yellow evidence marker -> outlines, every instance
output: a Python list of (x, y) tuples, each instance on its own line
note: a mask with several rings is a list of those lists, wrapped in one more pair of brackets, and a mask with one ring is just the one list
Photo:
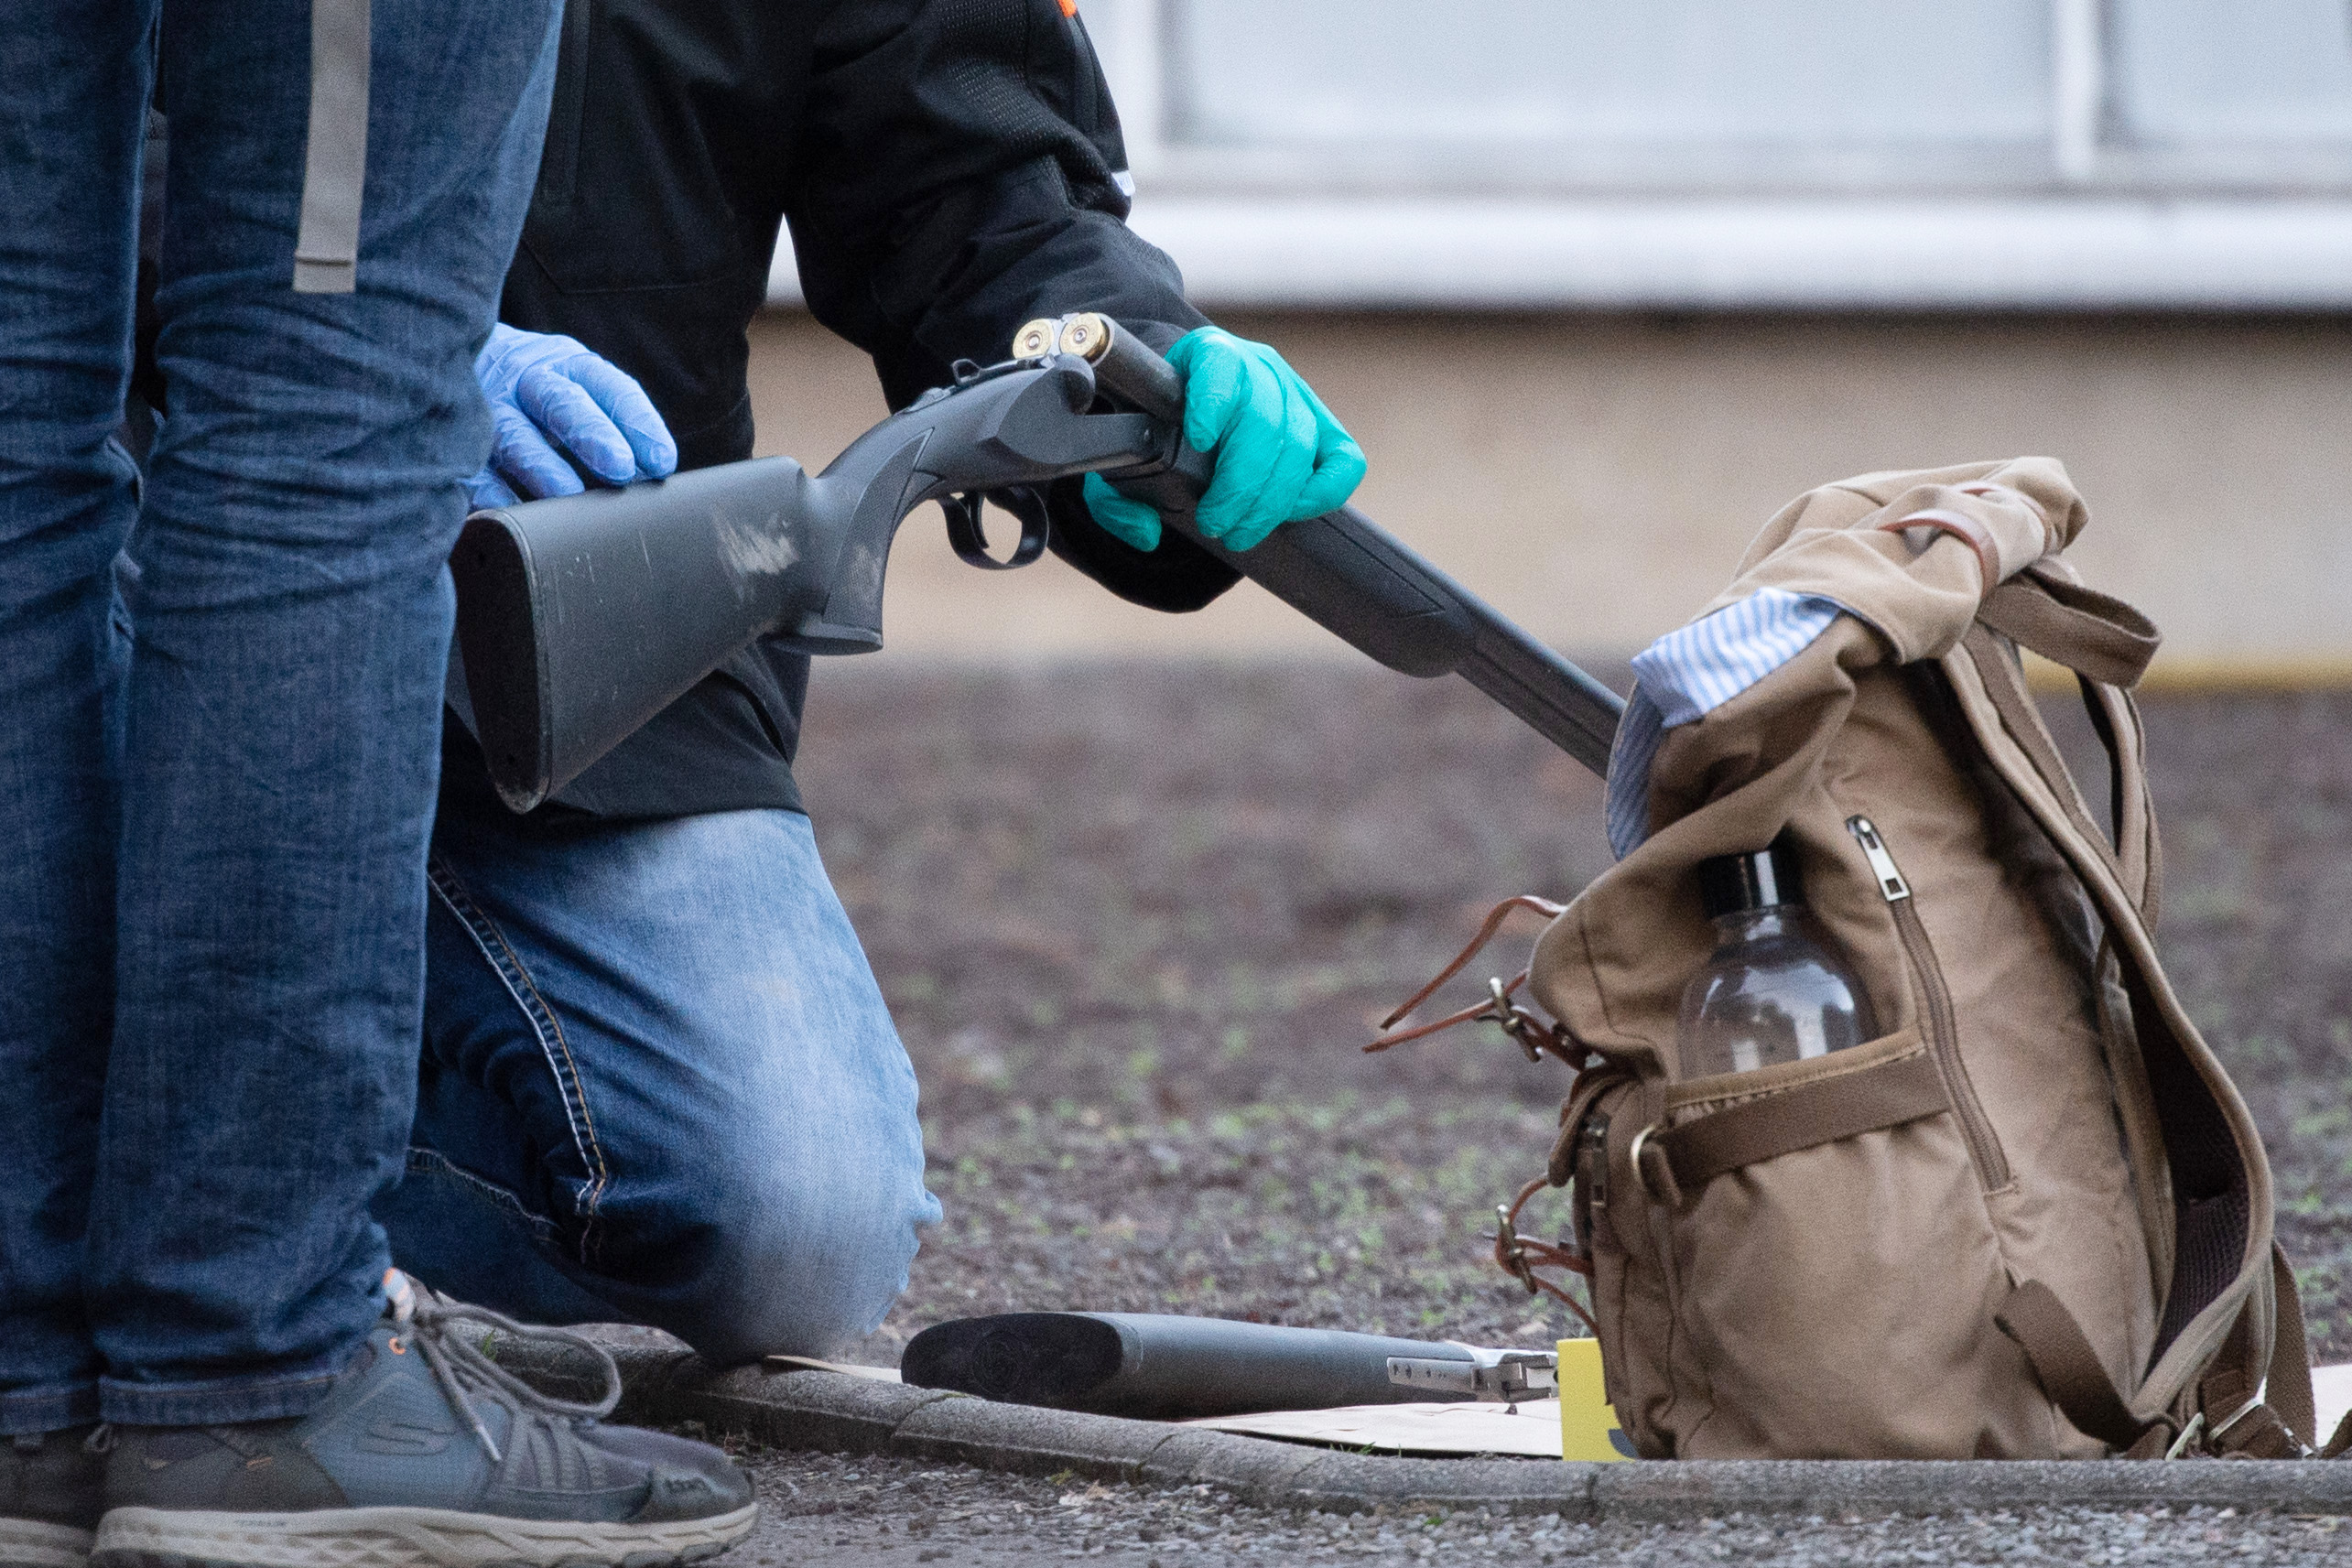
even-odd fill
[(1563, 1460), (1576, 1461), (1613, 1461), (1636, 1457), (1633, 1447), (1620, 1428), (1615, 1411), (1607, 1398), (1599, 1345), (1594, 1338), (1561, 1339), (1556, 1345)]

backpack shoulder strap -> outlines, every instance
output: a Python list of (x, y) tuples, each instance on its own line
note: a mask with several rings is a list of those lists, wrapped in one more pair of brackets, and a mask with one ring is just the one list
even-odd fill
[(2225, 1457), (2295, 1458), (2311, 1456), (2316, 1422), (2315, 1402), (2298, 1289), (2282, 1249), (2274, 1240), (2271, 1255), (2272, 1321), (2271, 1350), (2266, 1364), (2258, 1357), (2255, 1314), (2262, 1301), (2250, 1298), (2238, 1325), (2197, 1386), (2197, 1401), (2205, 1422), (2204, 1440), (2210, 1450)]
[(2272, 1248), (2272, 1270), (2277, 1306), (2273, 1349), (2266, 1379), (2265, 1400), (2292, 1433), (2309, 1445), (2322, 1441), (2316, 1431), (2316, 1403), (2304, 1319), (2293, 1271), (2282, 1248), (2274, 1240)]
[(2255, 1365), (2253, 1319), (2260, 1299), (2249, 1300), (2237, 1327), (2197, 1387), (2195, 1419), (2185, 1429), (2165, 1415), (2143, 1421), (2117, 1390), (2075, 1318), (2047, 1286), (2032, 1280), (2017, 1284), (1996, 1316), (1996, 1325), (2020, 1346), (2045, 1390), (2076, 1426), (2133, 1459), (2172, 1454), (2176, 1436), (2185, 1444), (2202, 1440), (2205, 1452), (2226, 1457), (2289, 1458), (2311, 1456), (2316, 1416), (2305, 1332), (2295, 1280), (2282, 1249), (2273, 1241), (2271, 1256), (2274, 1328), (2268, 1368)]
[(2022, 646), (2103, 685), (2128, 689), (2139, 684), (2161, 643), (2160, 633), (2148, 618), (2125, 601), (2081, 584), (2064, 565), (2046, 559), (1997, 587), (1983, 601), (1977, 619)]
[(2110, 816), (2118, 855), (2128, 884), (2138, 890), (2137, 901), (2147, 924), (2152, 928), (2158, 924), (2162, 883), (2162, 849), (2145, 765), (2145, 732), (2136, 701), (2128, 690), (2097, 682), (2078, 673), (2077, 679), (2085, 706), (2110, 762)]
[[(2173, 1262), (2151, 1361), (2135, 1389), (2116, 1390), (2139, 1420), (2151, 1421), (2189, 1395), (2206, 1410), (2224, 1401), (2225, 1389), (2203, 1399), (2205, 1380), (2220, 1368), (2237, 1370), (2244, 1386), (2231, 1408), (2251, 1410), (2274, 1348), (2271, 1177), (2252, 1117), (2174, 993), (2155, 950), (2152, 923), (2158, 868), (2138, 718), (2121, 687), (2138, 676), (2154, 645), (2153, 630), (2130, 607), (2074, 583), (2063, 566), (2044, 562), (1987, 599), (1992, 611), (1942, 663), (1966, 714), (1992, 762), (2075, 869), (2111, 935), (2130, 1027), (2169, 1173)], [(2095, 827), (2031, 700), (2009, 633), (2088, 676), (2122, 805), (2120, 849)], [(2054, 1356), (2053, 1374), (2066, 1383), (2064, 1356)]]
[(2113, 840), (2091, 818), (2089, 808), (2040, 715), (2015, 659), (1983, 623), (1965, 635), (1962, 644), (2006, 730), (2057, 803), (2084, 846), (2106, 863), (2151, 928), (2155, 922), (2159, 851), (2156, 846), (2154, 816), (2145, 774), (2141, 727), (2137, 709), (2126, 693), (2084, 676), (2086, 703), (2108, 757), (2116, 835)]
[[(2080, 584), (2060, 560), (2044, 560), (2001, 585), (1987, 597), (1964, 643), (2004, 722), (2085, 839), (2103, 850), (2148, 925), (2155, 925), (2161, 899), (2162, 851), (2145, 768), (2144, 730), (2130, 689), (2141, 678), (2162, 639), (2151, 621), (2127, 602)], [(2097, 828), (2024, 686), (2021, 671), (1987, 631), (2065, 666), (2076, 675), (2091, 720), (2109, 760), (2112, 841)]]

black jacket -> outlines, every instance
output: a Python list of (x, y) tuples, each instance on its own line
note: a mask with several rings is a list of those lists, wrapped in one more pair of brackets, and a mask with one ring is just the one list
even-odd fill
[[(569, 334), (637, 377), (672, 428), (686, 469), (751, 455), (746, 324), (763, 302), (779, 219), (788, 222), (807, 305), (818, 320), (871, 353), (893, 407), (947, 380), (956, 359), (1002, 360), (1018, 326), (1035, 317), (1099, 308), (1163, 346), (1204, 319), (1185, 302), (1176, 265), (1125, 227), (1124, 157), (1117, 119), (1083, 25), (1057, 0), (569, 0), (541, 176), (500, 312), (515, 328)], [(799, 803), (790, 774), (807, 672), (807, 658), (763, 645), (740, 655), (582, 775), (540, 816), (658, 816)], [(1236, 580), (1230, 570), (1174, 535), (1145, 555), (1094, 526), (1070, 481), (1055, 487), (1054, 548), (1122, 598), (1169, 611), (1199, 608)], [(491, 801), (480, 755), (453, 723), (445, 769), (445, 806), (482, 808)]]

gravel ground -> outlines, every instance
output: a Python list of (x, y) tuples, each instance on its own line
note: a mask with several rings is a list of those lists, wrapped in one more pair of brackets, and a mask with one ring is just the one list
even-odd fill
[(1493, 1205), (1542, 1168), (1566, 1075), (1477, 1030), (1375, 1058), (1360, 1053), (1375, 1018), (1435, 970), (1493, 899), (1524, 890), (1569, 892), (1607, 863), (1596, 781), (1466, 689), (1348, 669), (1199, 666), (903, 674), (829, 666), (810, 705), (801, 773), (829, 864), (871, 952), (922, 1081), (933, 1184), (949, 1211), (917, 1260), (910, 1291), (864, 1358), (894, 1362), (898, 1337), (947, 1317), (1019, 1308), (1182, 1311), (1450, 1337), (1545, 1341), (1556, 1325), (1481, 1259)]
[[(857, 1358), (893, 1363), (905, 1336), (946, 1317), (1011, 1309), (1177, 1310), (1377, 1331), (1540, 1342), (1568, 1325), (1493, 1271), (1481, 1238), (1496, 1203), (1541, 1170), (1567, 1076), (1479, 1026), (1374, 1057), (1360, 1053), (1377, 1017), (1448, 958), (1491, 901), (1524, 890), (1566, 898), (1608, 863), (1597, 782), (1457, 681), (1420, 682), (1355, 665), (1089, 665), (1013, 672), (912, 666), (828, 663), (812, 697), (800, 773), (828, 861), (873, 957), (922, 1080), (932, 1183), (948, 1206), (897, 1311)], [(2279, 1182), (2282, 1235), (2300, 1267), (2318, 1355), (2352, 1360), (2352, 693), (2154, 695), (2147, 703), (2153, 778), (2169, 848), (2162, 935), (2170, 969), (2264, 1127)], [(2048, 710), (2080, 773), (2095, 746), (2071, 702)], [(1524, 961), (1526, 940), (1508, 935), (1477, 976)]]
[(1689, 1525), (1571, 1524), (1554, 1517), (1483, 1514), (1337, 1515), (1252, 1509), (1205, 1487), (1168, 1490), (1013, 1476), (909, 1462), (747, 1451), (766, 1503), (758, 1531), (725, 1559), (732, 1568), (816, 1568), (833, 1563), (981, 1565), (984, 1568), (1084, 1557), (1127, 1568), (1249, 1563), (1478, 1563), (1588, 1565), (1739, 1563), (1759, 1568), (1848, 1564), (2131, 1564), (2352, 1563), (2352, 1530), (2333, 1519), (2249, 1518), (2204, 1509), (2105, 1515), (2042, 1509), (1870, 1521), (1739, 1515)]
[[(1607, 863), (1597, 783), (1458, 682), (1421, 683), (1359, 665), (1139, 665), (980, 670), (873, 661), (825, 664), (811, 698), (800, 773), (829, 864), (871, 952), (922, 1080), (932, 1184), (948, 1207), (890, 1321), (850, 1357), (889, 1364), (908, 1335), (944, 1318), (1013, 1309), (1168, 1310), (1493, 1342), (1545, 1343), (1569, 1324), (1492, 1271), (1482, 1239), (1495, 1205), (1542, 1167), (1566, 1076), (1479, 1028), (1374, 1057), (1360, 1053), (1375, 1018), (1445, 961), (1491, 901), (1525, 890), (1565, 898)], [(2299, 1264), (2321, 1359), (2352, 1359), (2352, 1111), (2340, 1089), (2352, 1058), (2352, 694), (2157, 695), (2147, 701), (2152, 767), (2170, 852), (2164, 935), (2169, 967), (2257, 1111), (2279, 1175), (2282, 1235)], [(1196, 1495), (1111, 1491), (1082, 1505), (1039, 1481), (778, 1455), (762, 1460), (776, 1515), (739, 1561), (824, 1561), (818, 1546), (880, 1561), (1002, 1561), (1098, 1547), (1123, 1563), (1366, 1551), (1368, 1524), (1254, 1515)], [(2317, 1561), (2336, 1541), (2322, 1525), (2272, 1519), (2016, 1517), (1910, 1524), (1539, 1533), (1533, 1521), (1500, 1523), (1505, 1555), (1667, 1561), (2176, 1562), (2228, 1553)], [(1461, 1519), (1435, 1526), (1393, 1519), (1372, 1555), (1397, 1562), (1490, 1532)], [(2088, 756), (2087, 726), (2050, 705), (2069, 756)], [(900, 1521), (925, 1509), (942, 1522), (917, 1546)], [(1493, 968), (1522, 961), (1525, 941), (1509, 939)]]

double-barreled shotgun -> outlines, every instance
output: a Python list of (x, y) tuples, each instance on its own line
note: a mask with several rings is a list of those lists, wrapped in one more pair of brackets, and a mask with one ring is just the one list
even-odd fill
[[(1182, 438), (1182, 379), (1159, 355), (1098, 314), (1030, 322), (1003, 364), (970, 370), (864, 433), (818, 475), (781, 456), (716, 466), (659, 481), (476, 512), (451, 557), (459, 592), (459, 639), (474, 725), (501, 798), (518, 812), (537, 806), (745, 646), (769, 636), (812, 654), (851, 654), (880, 648), (884, 568), (899, 524), (925, 501), (942, 503), (958, 552), (980, 565), (1023, 565), (1043, 552), (1049, 526), (1043, 486), (1092, 470), (1152, 501), (1171, 527), (1384, 665), (1420, 678), (1458, 674), (1586, 766), (1603, 772), (1623, 703), (1594, 678), (1524, 633), (1352, 507), (1286, 524), (1244, 553), (1203, 540), (1191, 523), (1209, 462)], [(983, 495), (1022, 521), (1023, 540), (1006, 562), (990, 558), (979, 521)]]

